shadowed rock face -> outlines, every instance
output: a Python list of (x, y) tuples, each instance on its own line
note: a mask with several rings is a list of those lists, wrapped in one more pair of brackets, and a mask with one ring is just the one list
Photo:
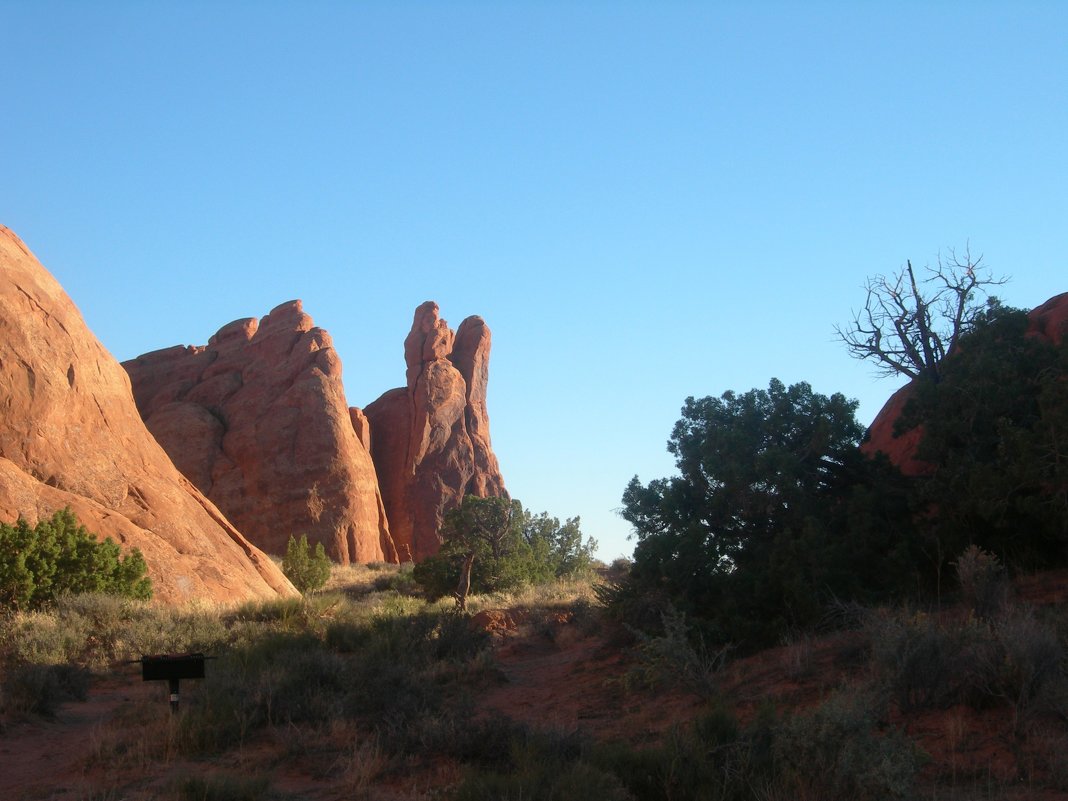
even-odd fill
[[(914, 382), (910, 382), (894, 393), (877, 415), (869, 429), (867, 440), (860, 448), (865, 452), (871, 454), (881, 451), (905, 474), (914, 476), (931, 474), (933, 468), (930, 464), (916, 459), (915, 454), (922, 437), (922, 427), (917, 427), (895, 438), (893, 434), (894, 425), (911, 395)], [(1062, 344), (1068, 332), (1068, 293), (1063, 293), (1052, 298), (1029, 312), (1029, 333), (1057, 345)]]
[(364, 409), (371, 426), (371, 452), (377, 467), (393, 538), (401, 559), (420, 560), (436, 553), (440, 546), (438, 533), (444, 513), (460, 504), (464, 495), (507, 496), (496, 458), (491, 449), (486, 399), (491, 338), (489, 329), (477, 315), (464, 320), (456, 335), (439, 316), (438, 304), (428, 300), (416, 309), (412, 328), (404, 343), (407, 387), (390, 390)]
[(137, 405), (147, 425), (180, 470), (258, 546), (272, 553), (284, 553), (289, 536), (307, 534), (310, 542), (322, 542), (330, 555), (340, 563), (396, 560), (374, 465), (358, 429), (363, 415), (347, 406), (341, 379), (341, 363), (328, 332), (314, 326), (298, 300), (279, 305), (260, 321), (250, 317), (227, 324), (202, 347), (178, 346), (145, 354), (123, 364), (130, 376)]
[[(87, 328), (76, 308), (55, 280), (11, 231), (0, 225), (0, 419), (0, 519), (11, 522), (21, 515), (32, 523), (68, 505), (89, 530), (143, 551), (158, 600), (171, 603), (196, 598), (227, 601), (295, 595), (295, 590), (272, 561), (237, 531), (217, 508), (178, 471), (144, 425), (136, 409), (126, 373)], [(200, 429), (211, 431), (220, 423), (209, 415), (195, 418)]]

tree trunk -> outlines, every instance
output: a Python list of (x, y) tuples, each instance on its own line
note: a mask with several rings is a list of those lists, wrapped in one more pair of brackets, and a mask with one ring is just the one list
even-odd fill
[(472, 552), (465, 555), (459, 580), (454, 596), (456, 600), (459, 611), (466, 611), (466, 600), (470, 591), (471, 575), (475, 554)]

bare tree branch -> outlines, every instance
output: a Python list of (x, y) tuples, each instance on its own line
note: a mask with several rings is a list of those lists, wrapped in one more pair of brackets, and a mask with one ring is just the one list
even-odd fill
[(835, 326), (835, 332), (853, 357), (874, 362), (879, 373), (887, 376), (900, 375), (940, 380), (940, 363), (955, 347), (960, 335), (967, 332), (984, 306), (981, 296), (989, 296), (988, 287), (1005, 284), (1009, 278), (992, 276), (987, 268), (981, 266), (982, 256), (973, 260), (967, 247), (961, 260), (952, 249), (944, 262), (940, 255), (936, 267), (924, 266), (927, 276), (919, 281), (911, 262), (892, 276), (876, 275), (865, 282), (866, 297), (863, 311), (853, 313), (853, 321), (847, 327)]

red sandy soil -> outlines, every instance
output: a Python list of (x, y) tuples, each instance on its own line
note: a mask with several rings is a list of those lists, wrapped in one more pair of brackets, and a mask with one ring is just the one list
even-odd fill
[(93, 682), (87, 701), (63, 704), (53, 719), (36, 719), (12, 725), (0, 731), (0, 799), (10, 800), (19, 799), (83, 799), (89, 787), (99, 786), (99, 772), (86, 768), (86, 758), (103, 727), (113, 720), (118, 710), (137, 700), (157, 696), (161, 704), (167, 704), (166, 688), (140, 682), (136, 677), (110, 676)]

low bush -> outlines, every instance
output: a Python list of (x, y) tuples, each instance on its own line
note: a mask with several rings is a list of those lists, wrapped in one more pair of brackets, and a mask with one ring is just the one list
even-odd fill
[(780, 721), (765, 707), (748, 726), (742, 727), (731, 713), (714, 705), (690, 726), (674, 728), (659, 747), (634, 750), (621, 744), (597, 745), (574, 733), (537, 732), (516, 728), (504, 733), (509, 744), (505, 758), (471, 767), (454, 797), (463, 800), (600, 798), (642, 801), (749, 801), (776, 798), (850, 799), (854, 800), (910, 798), (924, 755), (898, 731), (884, 729), (873, 715), (870, 695), (846, 691), (833, 696), (818, 709)]
[(99, 541), (79, 522), (68, 507), (57, 512), (49, 519), (41, 519), (33, 528), (21, 517), (13, 524), (0, 523), (0, 606), (22, 610), (40, 609), (66, 594), (101, 593), (148, 600), (152, 594), (151, 581), (146, 577), (147, 567), (140, 551), (135, 548), (124, 556), (116, 543), (110, 539)]
[(922, 751), (896, 729), (879, 730), (877, 698), (872, 694), (861, 690), (840, 690), (816, 709), (796, 715), (784, 721), (777, 732), (773, 748), (778, 782), (794, 789), (795, 797), (828, 798), (846, 798), (858, 801), (911, 798), (916, 777), (926, 758)]
[(315, 544), (314, 550), (310, 546), (306, 535), (301, 535), (300, 541), (290, 536), (282, 565), (283, 572), (301, 593), (313, 592), (323, 587), (330, 577), (331, 563), (321, 542)]
[(552, 801), (556, 799), (604, 799), (608, 801), (632, 801), (636, 798), (613, 772), (586, 759), (589, 746), (575, 733), (539, 732), (513, 728), (507, 739), (507, 756), (491, 767), (470, 771), (454, 797), (455, 801), (498, 801), (502, 799), (522, 799), (532, 801)]
[(71, 664), (95, 670), (104, 668), (114, 663), (138, 658), (144, 654), (185, 651), (211, 651), (227, 641), (230, 635), (219, 615), (210, 609), (193, 607), (182, 610), (153, 606), (137, 600), (98, 594), (60, 596), (49, 610), (11, 615), (0, 620), (0, 641), (7, 644), (0, 655), (17, 664)]
[(269, 797), (270, 781), (264, 776), (243, 776), (219, 773), (185, 778), (175, 783), (180, 801), (259, 801)]
[(84, 668), (63, 664), (50, 665), (36, 664), (20, 664), (6, 671), (0, 684), (0, 715), (17, 718), (32, 714), (51, 718), (60, 704), (70, 701), (84, 701), (87, 696), (90, 675)]
[(903, 711), (927, 708), (943, 708), (962, 702), (977, 709), (1007, 703), (1018, 716), (1033, 711), (1059, 711), (1068, 695), (1065, 646), (1054, 627), (1040, 621), (1032, 611), (1023, 608), (1005, 609), (993, 620), (966, 619), (941, 621), (931, 615), (900, 612), (872, 616), (868, 625), (872, 672), (879, 689)]
[(702, 637), (688, 626), (685, 615), (669, 606), (662, 616), (662, 634), (653, 637), (636, 629), (638, 663), (628, 675), (628, 680), (650, 685), (665, 684), (681, 686), (708, 701), (717, 697), (719, 673), (725, 665), (731, 649), (728, 645), (710, 649)]
[(954, 564), (963, 599), (976, 617), (989, 620), (997, 616), (1007, 605), (1011, 587), (1007, 572), (996, 557), (973, 544), (964, 551)]

